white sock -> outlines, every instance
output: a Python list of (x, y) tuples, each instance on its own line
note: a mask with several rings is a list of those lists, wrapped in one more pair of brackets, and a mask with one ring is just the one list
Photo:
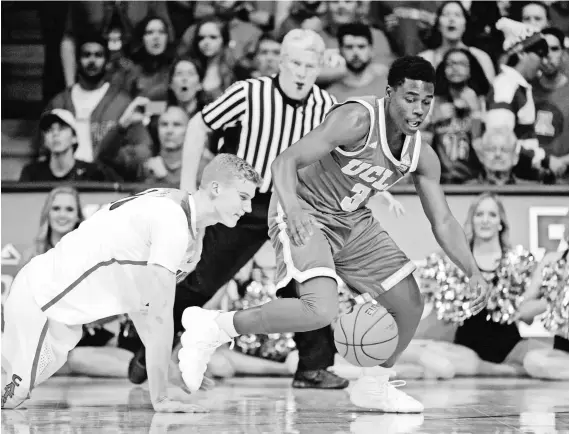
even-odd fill
[(362, 368), (362, 376), (378, 378), (376, 377), (385, 377), (389, 378), (391, 376), (395, 374), (395, 372), (390, 368), (386, 368), (379, 366), (373, 366), (375, 367)]
[(236, 330), (233, 322), (236, 311), (229, 312), (223, 312), (215, 319), (220, 328), (228, 334), (230, 338), (233, 338), (239, 336), (239, 334)]

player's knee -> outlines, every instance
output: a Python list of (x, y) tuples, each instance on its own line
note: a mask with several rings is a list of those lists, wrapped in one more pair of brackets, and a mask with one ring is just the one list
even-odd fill
[(307, 309), (311, 314), (312, 320), (312, 325), (317, 329), (330, 325), (338, 314), (338, 297), (312, 298), (307, 297), (302, 299)]

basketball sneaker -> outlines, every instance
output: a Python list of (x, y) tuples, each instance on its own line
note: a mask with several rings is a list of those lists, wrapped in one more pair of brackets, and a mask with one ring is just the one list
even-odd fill
[(367, 373), (356, 381), (354, 385), (349, 392), (351, 402), (355, 405), (362, 408), (373, 409), (388, 413), (422, 413), (425, 407), (418, 401), (397, 388), (406, 384), (405, 381), (399, 380), (393, 381), (389, 381), (390, 376), (395, 375), (395, 371), (384, 370), (380, 374), (371, 376)]
[(220, 328), (215, 320), (220, 313), (219, 311), (206, 310), (198, 307), (189, 307), (184, 312), (182, 318), (182, 324), (185, 330), (181, 337), (181, 348), (178, 354), (180, 371), (182, 372), (182, 377), (188, 388), (192, 393), (197, 391), (201, 386), (206, 369), (210, 359), (217, 347), (232, 340), (226, 332)]

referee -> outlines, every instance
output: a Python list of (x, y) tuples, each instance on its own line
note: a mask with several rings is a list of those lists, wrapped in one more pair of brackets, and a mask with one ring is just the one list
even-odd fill
[[(183, 311), (190, 306), (202, 306), (250, 260), (269, 238), (267, 221), (272, 185), (270, 166), (274, 159), (287, 148), (319, 125), (335, 102), (334, 98), (314, 84), (322, 66), (325, 47), (322, 38), (311, 30), (294, 29), (285, 36), (282, 44), (279, 72), (276, 76), (249, 79), (235, 83), (216, 100), (191, 119), (184, 144), (181, 188), (194, 193), (197, 189), (199, 162), (211, 134), (222, 135), (225, 141), (220, 151), (235, 153), (253, 166), (262, 177), (263, 182), (252, 202), (252, 212), (241, 217), (234, 229), (220, 224), (208, 227), (205, 234), (201, 259), (196, 268), (177, 288), (174, 310), (175, 334), (182, 330), (181, 319)], [(319, 330), (296, 334), (295, 339), (299, 353), (299, 363), (292, 387), (305, 388), (346, 388), (348, 381), (325, 370), (334, 363), (334, 347), (329, 326)], [(138, 383), (145, 380), (143, 352), (138, 352), (128, 369), (131, 381)], [(297, 297), (293, 282), (278, 295), (286, 297)], [(235, 144), (230, 139), (239, 137)]]

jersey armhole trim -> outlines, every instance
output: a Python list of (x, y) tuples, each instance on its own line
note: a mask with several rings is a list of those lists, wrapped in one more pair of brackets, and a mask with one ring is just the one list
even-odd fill
[(418, 165), (420, 153), (421, 153), (422, 143), (421, 135), (420, 131), (417, 131), (416, 136), (416, 142), (414, 148), (413, 157), (410, 169), (409, 168), (409, 173), (411, 173), (415, 172)]
[(356, 156), (364, 151), (368, 146), (370, 142), (375, 124), (375, 115), (373, 107), (365, 101), (360, 99), (350, 99), (343, 103), (355, 102), (360, 104), (367, 108), (370, 116), (370, 129), (367, 135), (367, 138), (365, 144), (361, 149), (354, 151), (348, 151), (342, 150), (339, 146), (334, 149), (344, 156), (352, 157)]

